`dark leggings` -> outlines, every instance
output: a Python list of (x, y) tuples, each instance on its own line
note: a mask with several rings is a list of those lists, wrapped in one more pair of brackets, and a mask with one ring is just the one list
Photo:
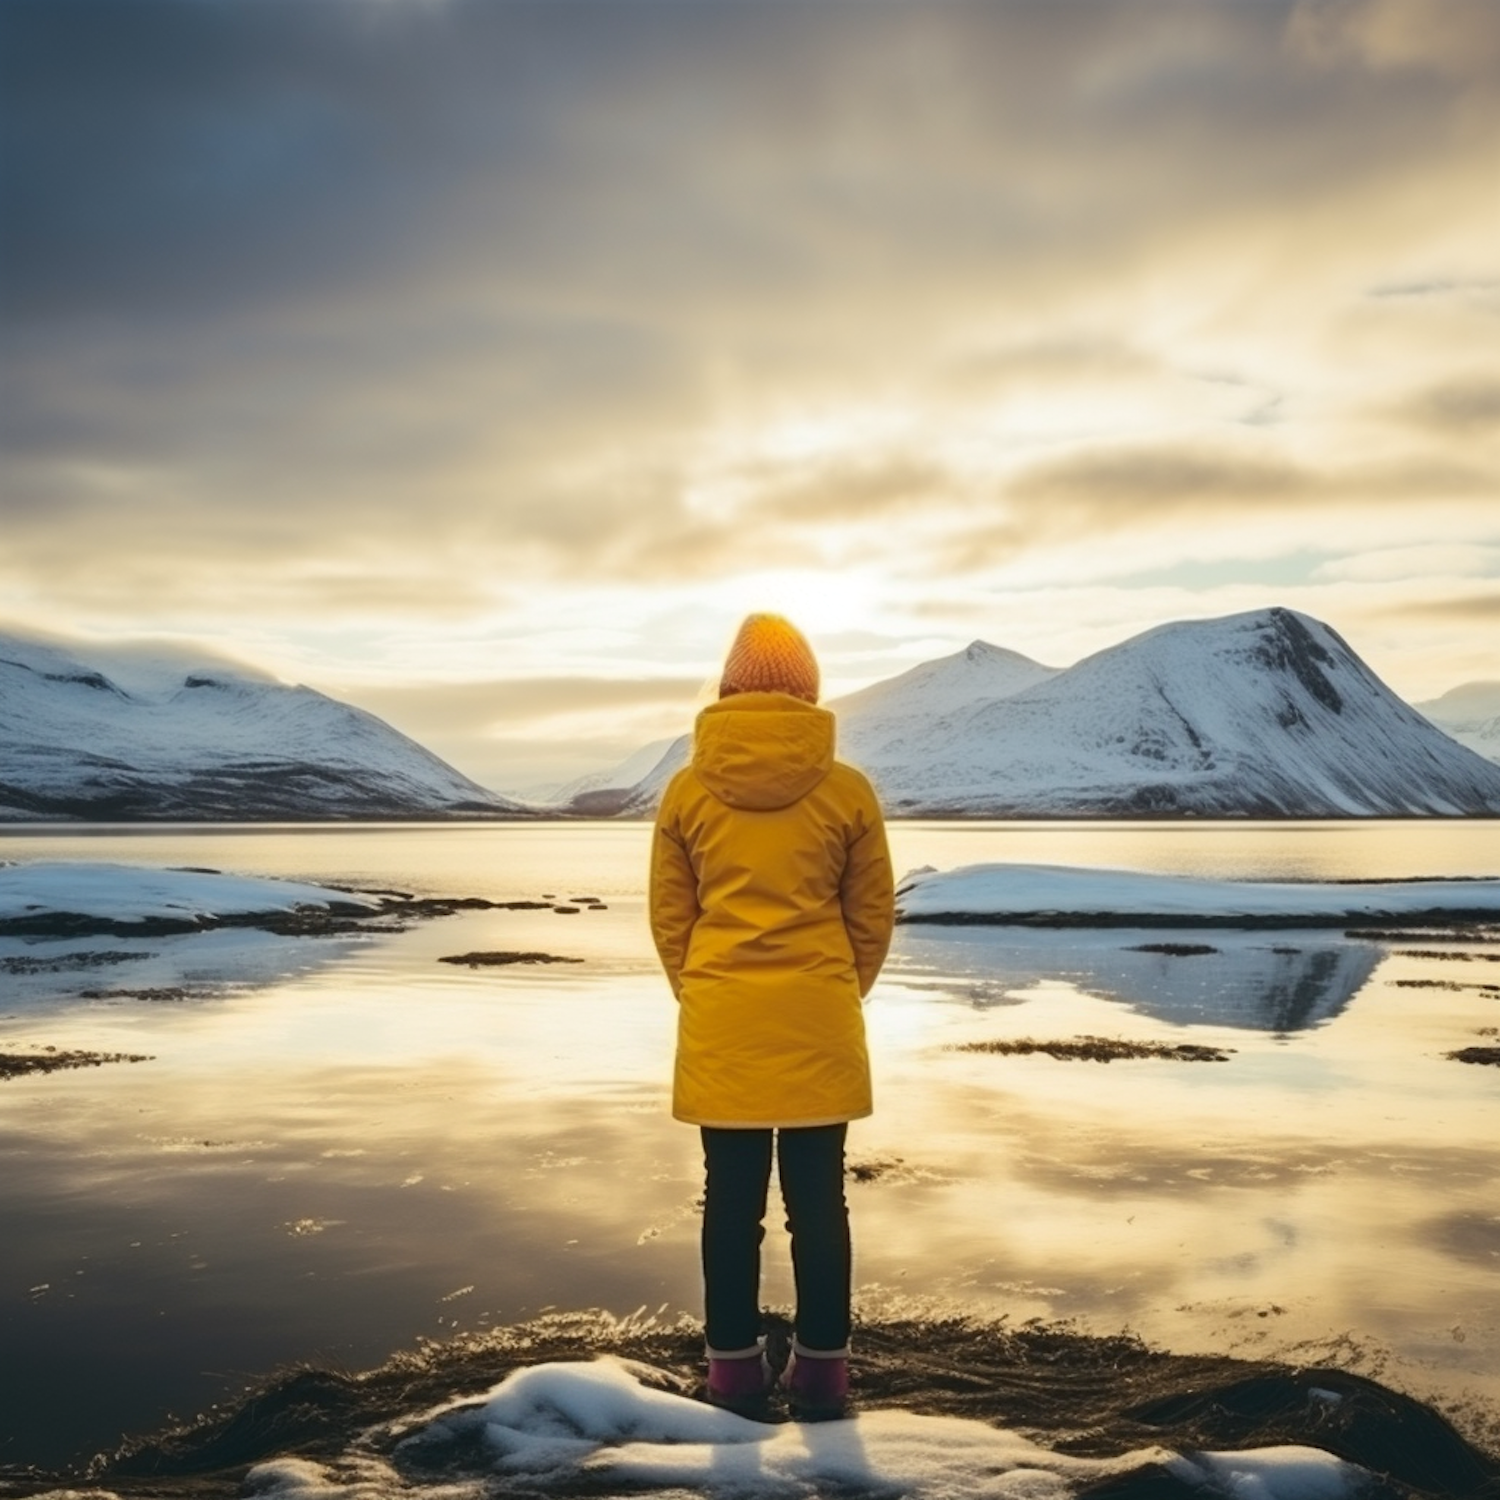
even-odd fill
[(779, 1175), (790, 1235), (797, 1301), (795, 1332), (800, 1344), (812, 1350), (837, 1350), (847, 1346), (850, 1327), (851, 1256), (848, 1214), (844, 1194), (844, 1155), (846, 1124), (778, 1130), (701, 1128), (707, 1174), (702, 1239), (706, 1313), (706, 1341), (711, 1349), (734, 1352), (754, 1346), (760, 1331), (759, 1302), (760, 1263), (774, 1134)]

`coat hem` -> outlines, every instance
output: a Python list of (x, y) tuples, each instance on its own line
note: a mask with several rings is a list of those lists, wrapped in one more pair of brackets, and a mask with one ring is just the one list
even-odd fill
[(730, 1120), (709, 1119), (684, 1114), (674, 1111), (673, 1116), (678, 1121), (703, 1128), (720, 1129), (782, 1129), (813, 1128), (845, 1123), (868, 1117), (873, 1114), (873, 1106), (853, 1113), (845, 1112), (823, 1117), (790, 1119), (778, 1118), (751, 1121), (742, 1119)]

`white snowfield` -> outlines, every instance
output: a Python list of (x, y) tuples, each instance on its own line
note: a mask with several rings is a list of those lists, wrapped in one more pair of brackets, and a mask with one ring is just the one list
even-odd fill
[(1030, 864), (987, 863), (960, 867), (950, 871), (918, 870), (904, 876), (898, 887), (897, 906), (902, 920), (914, 923), (952, 918), (1002, 923), (1053, 918), (1084, 923), (1089, 917), (1115, 924), (1138, 918), (1141, 925), (1253, 922), (1337, 926), (1352, 920), (1396, 920), (1433, 912), (1500, 918), (1500, 879), (1439, 879), (1398, 882), (1249, 882), (1153, 874), (1124, 870)]
[(60, 913), (123, 922), (157, 919), (189, 920), (347, 906), (379, 911), (379, 897), (279, 879), (99, 862), (54, 861), (0, 865), (0, 922)]
[[(979, 1422), (889, 1410), (817, 1425), (758, 1423), (645, 1384), (653, 1372), (609, 1356), (593, 1362), (544, 1364), (515, 1371), (485, 1397), (438, 1411), (402, 1448), (436, 1458), (448, 1445), (480, 1446), (490, 1459), (491, 1478), (532, 1488), (571, 1488), (582, 1481), (593, 1495), (660, 1493), (806, 1500), (822, 1495), (901, 1497), (905, 1500), (1066, 1500), (1085, 1486), (1153, 1463), (1162, 1465), (1209, 1500), (1343, 1500), (1356, 1495), (1369, 1472), (1318, 1449), (1294, 1447), (1181, 1456), (1159, 1447), (1101, 1460), (1072, 1457), (1038, 1446), (1017, 1434)], [(385, 1484), (367, 1463), (347, 1480), (308, 1460), (283, 1459), (257, 1465), (245, 1479), (248, 1493), (302, 1499), (420, 1491), (388, 1470)], [(445, 1476), (443, 1494), (476, 1496), (480, 1486), (465, 1487)]]

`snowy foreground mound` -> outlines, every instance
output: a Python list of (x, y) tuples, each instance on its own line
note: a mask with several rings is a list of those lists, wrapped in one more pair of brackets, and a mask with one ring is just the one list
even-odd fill
[(907, 922), (975, 922), (1081, 926), (1175, 926), (1236, 925), (1337, 926), (1373, 920), (1452, 920), (1500, 918), (1500, 879), (1285, 883), (1230, 881), (1119, 870), (1028, 864), (977, 864), (943, 872), (923, 870), (906, 875), (897, 892), (899, 918)]
[[(876, 1411), (845, 1421), (814, 1425), (757, 1423), (649, 1385), (652, 1369), (606, 1356), (591, 1363), (544, 1364), (516, 1370), (484, 1397), (439, 1410), (395, 1451), (405, 1475), (367, 1462), (348, 1476), (300, 1458), (277, 1459), (250, 1470), (245, 1489), (259, 1496), (327, 1497), (409, 1491), (411, 1469), (443, 1472), (448, 1454), (472, 1474), (476, 1456), (490, 1480), (534, 1492), (782, 1497), (845, 1496), (909, 1497), (914, 1500), (1064, 1500), (1113, 1477), (1151, 1469), (1202, 1496), (1231, 1500), (1337, 1500), (1358, 1495), (1372, 1476), (1318, 1448), (1296, 1447), (1181, 1455), (1156, 1447), (1105, 1460), (1070, 1457), (979, 1421), (892, 1411)], [(478, 1494), (480, 1485), (454, 1485), (451, 1470), (442, 1488), (446, 1496)]]
[(110, 922), (176, 921), (198, 923), (231, 917), (294, 912), (307, 909), (379, 911), (382, 902), (375, 896), (286, 880), (223, 874), (208, 870), (169, 869), (109, 863), (56, 861), (0, 865), (0, 923), (15, 923), (57, 916), (85, 917)]
[(230, 820), (524, 815), (526, 809), (481, 787), (374, 715), (302, 686), (285, 685), (244, 666), (172, 647), (71, 645), (5, 632), (0, 639), (0, 819)]

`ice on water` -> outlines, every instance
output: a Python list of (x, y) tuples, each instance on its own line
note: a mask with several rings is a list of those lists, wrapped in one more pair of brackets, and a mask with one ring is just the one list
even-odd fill
[(964, 866), (949, 871), (917, 870), (904, 877), (898, 890), (898, 906), (910, 922), (945, 913), (996, 919), (1025, 915), (1140, 917), (1143, 924), (1169, 925), (1173, 919), (1304, 923), (1322, 921), (1335, 926), (1349, 920), (1388, 919), (1435, 910), (1460, 911), (1477, 916), (1500, 915), (1500, 880), (1328, 881), (1288, 882), (1226, 880), (1122, 870), (1019, 863), (989, 863)]
[[(899, 906), (910, 921), (939, 912), (1004, 917), (1010, 914), (1137, 915), (1169, 921), (1174, 918), (1271, 921), (1279, 917), (1298, 922), (1324, 918), (1332, 923), (1361, 918), (1390, 918), (1439, 908), (1478, 915), (1500, 914), (1500, 880), (1330, 881), (1287, 882), (1218, 880), (1135, 871), (1018, 863), (997, 863), (910, 872), (901, 882)], [(163, 917), (221, 916), (353, 904), (377, 910), (378, 897), (296, 881), (201, 871), (86, 861), (50, 861), (0, 864), (0, 920), (56, 911), (121, 921)]]

